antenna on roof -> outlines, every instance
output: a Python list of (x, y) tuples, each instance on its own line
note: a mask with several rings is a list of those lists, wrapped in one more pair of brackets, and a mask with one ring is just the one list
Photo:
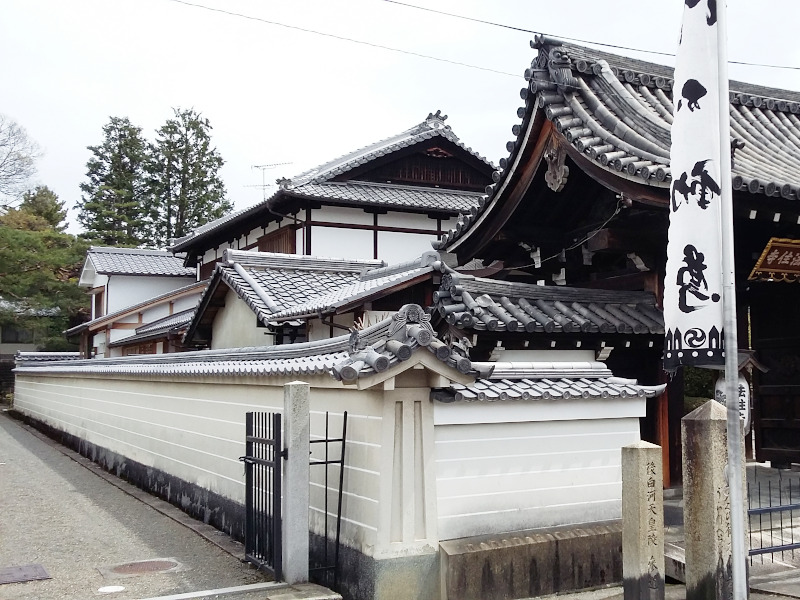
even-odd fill
[(251, 169), (260, 169), (262, 176), (262, 185), (249, 185), (244, 187), (258, 187), (262, 188), (263, 200), (266, 201), (267, 197), (266, 189), (274, 184), (266, 184), (265, 174), (267, 170), (272, 169), (278, 166), (290, 165), (294, 162), (283, 162), (281, 163), (273, 163), (258, 165), (251, 165)]

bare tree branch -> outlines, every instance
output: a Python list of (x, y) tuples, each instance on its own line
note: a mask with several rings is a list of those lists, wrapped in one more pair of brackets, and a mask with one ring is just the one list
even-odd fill
[(19, 196), (25, 190), (26, 185), (36, 172), (35, 160), (40, 156), (39, 146), (29, 138), (25, 129), (4, 115), (0, 114), (0, 196), (12, 197)]

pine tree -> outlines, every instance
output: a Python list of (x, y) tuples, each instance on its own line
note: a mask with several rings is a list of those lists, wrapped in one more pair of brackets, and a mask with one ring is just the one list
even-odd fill
[(98, 146), (89, 146), (92, 156), (87, 163), (87, 182), (80, 185), (83, 195), (79, 205), (80, 210), (78, 221), (86, 229), (82, 237), (111, 246), (137, 246), (142, 243), (144, 236), (143, 194), (145, 181), (146, 143), (141, 135), (141, 128), (132, 125), (128, 118), (111, 117), (109, 123), (103, 127), (104, 141)]
[(33, 190), (29, 190), (23, 194), (19, 210), (41, 218), (51, 227), (56, 231), (63, 232), (66, 228), (65, 220), (67, 216), (67, 210), (65, 207), (65, 201), (58, 200), (58, 195), (56, 194), (46, 186), (38, 186)]
[(192, 109), (184, 110), (174, 109), (175, 116), (157, 131), (157, 141), (149, 146), (147, 212), (149, 221), (146, 242), (154, 247), (163, 247), (169, 244), (171, 239), (182, 237), (201, 225), (220, 217), (232, 209), (232, 205), (225, 197), (225, 187), (218, 173), (224, 162), (216, 148), (212, 147), (210, 133), (212, 128), (208, 120)]
[(64, 338), (63, 331), (85, 319), (88, 314), (86, 294), (76, 285), (88, 245), (72, 235), (59, 231), (60, 219), (54, 226), (51, 222), (58, 218), (41, 214), (36, 205), (30, 202), (0, 216), (0, 326), (11, 325), (19, 329), (36, 332), (35, 341), (40, 350), (75, 350)]

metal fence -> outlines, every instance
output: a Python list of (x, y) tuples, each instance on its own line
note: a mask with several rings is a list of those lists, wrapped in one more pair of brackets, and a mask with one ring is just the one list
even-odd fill
[[(330, 437), (330, 414), (325, 412), (325, 438), (317, 440), (311, 440), (310, 444), (324, 444), (324, 450), (311, 458), (310, 465), (324, 468), (324, 534), (322, 555), (317, 557), (316, 564), (310, 570), (320, 582), (338, 590), (339, 574), (339, 559), (341, 520), (347, 431), (347, 411), (344, 411), (342, 421), (341, 437), (335, 438)], [(334, 470), (334, 476), (338, 477), (336, 514), (335, 515), (335, 536), (333, 540), (329, 539), (329, 496), (331, 473), (331, 466), (338, 467), (338, 471)], [(332, 555), (329, 547), (333, 542)]]
[(749, 554), (752, 562), (756, 556), (763, 562), (766, 555), (769, 560), (774, 560), (776, 556), (780, 556), (780, 560), (786, 560), (788, 552), (789, 558), (794, 559), (796, 550), (800, 550), (800, 528), (796, 536), (795, 529), (800, 527), (800, 477), (793, 478), (783, 476), (779, 470), (777, 477), (771, 477), (761, 480), (756, 477), (754, 481), (748, 483)]
[(281, 435), (281, 413), (248, 412), (246, 416), (246, 455), (239, 459), (245, 463), (245, 508), (246, 512), (245, 525), (245, 558), (260, 569), (270, 571), (277, 582), (282, 579), (281, 475), (282, 440)]

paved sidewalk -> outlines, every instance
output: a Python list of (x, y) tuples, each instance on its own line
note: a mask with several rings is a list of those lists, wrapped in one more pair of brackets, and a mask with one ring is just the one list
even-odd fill
[[(338, 598), (327, 590), (316, 586), (280, 587), (266, 583), (266, 576), (240, 560), (241, 546), (223, 534), (190, 518), (177, 509), (106, 473), (89, 461), (9, 417), (5, 411), (0, 411), (0, 568), (36, 564), (42, 565), (51, 579), (0, 585), (0, 598), (7, 600), (83, 600), (100, 596), (127, 600), (168, 596), (188, 598), (223, 598), (227, 600), (318, 598)], [(238, 588), (237, 592), (222, 594), (220, 588)], [(157, 567), (169, 567), (167, 572), (152, 570)], [(204, 590), (217, 590), (203, 595), (195, 594)]]

